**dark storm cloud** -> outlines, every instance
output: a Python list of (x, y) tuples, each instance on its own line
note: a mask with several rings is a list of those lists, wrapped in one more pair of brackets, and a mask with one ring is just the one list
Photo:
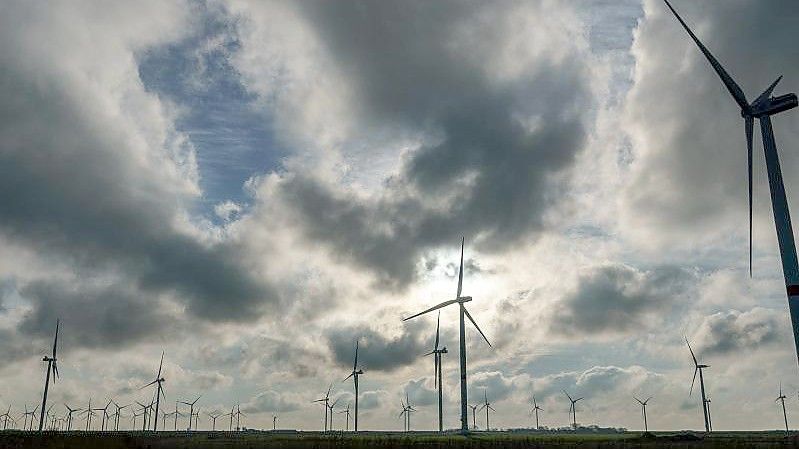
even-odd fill
[(20, 61), (9, 56), (20, 52), (9, 39), (5, 45), (0, 44), (0, 153), (0, 230), (12, 240), (23, 243), (52, 259), (92, 270), (109, 270), (124, 273), (147, 294), (173, 293), (185, 301), (189, 312), (210, 320), (243, 320), (256, 318), (260, 302), (275, 300), (275, 294), (269, 287), (256, 280), (239, 264), (236, 248), (228, 244), (207, 244), (176, 228), (182, 205), (187, 203), (178, 179), (171, 179), (161, 167), (174, 163), (177, 168), (188, 161), (170, 161), (167, 153), (179, 147), (174, 136), (162, 136), (163, 141), (149, 142), (144, 129), (126, 129), (126, 124), (136, 118), (113, 116), (124, 111), (107, 111), (81, 95), (81, 87), (70, 86), (57, 75), (59, 69), (49, 66), (32, 76)]
[(410, 323), (404, 325), (400, 334), (393, 336), (386, 336), (378, 331), (367, 326), (349, 326), (329, 331), (326, 336), (327, 343), (333, 355), (335, 363), (350, 370), (354, 361), (355, 341), (359, 340), (359, 366), (366, 370), (391, 371), (397, 368), (417, 362), (420, 356), (429, 351), (431, 347), (428, 343), (431, 333), (420, 323)]
[(647, 271), (640, 271), (625, 265), (606, 265), (589, 269), (581, 273), (576, 287), (560, 301), (554, 305), (551, 329), (556, 332), (569, 335), (591, 335), (609, 333), (622, 333), (643, 327), (649, 322), (653, 312), (668, 309), (675, 301), (690, 286), (694, 279), (690, 273), (682, 269), (674, 267), (662, 267)]
[(20, 323), (18, 328), (23, 334), (41, 337), (48, 341), (53, 337), (56, 320), (61, 319), (59, 340), (64, 347), (114, 348), (132, 345), (157, 333), (158, 335), (173, 334), (178, 330), (172, 317), (162, 311), (157, 301), (150, 299), (138, 292), (124, 289), (116, 285), (108, 287), (93, 287), (85, 284), (79, 285), (66, 282), (51, 282), (39, 281), (27, 285), (20, 292), (22, 297), (30, 301), (33, 307)]
[(755, 308), (745, 312), (736, 311), (720, 312), (706, 317), (700, 327), (697, 337), (695, 338), (701, 351), (708, 354), (718, 354), (739, 353), (743, 350), (747, 351), (757, 349), (767, 345), (786, 340), (784, 331), (789, 325), (784, 318), (784, 314), (779, 314), (772, 310), (761, 308)]
[(585, 143), (589, 112), (593, 105), (586, 64), (573, 49), (561, 48), (559, 57), (544, 57), (515, 76), (501, 78), (486, 67), (486, 60), (507, 37), (502, 26), (484, 26), (488, 22), (502, 23), (514, 3), (486, 4), (462, 2), (406, 2), (401, 5), (391, 2), (374, 1), (368, 2), (301, 2), (302, 11), (351, 85), (355, 97), (352, 102), (359, 125), (365, 129), (387, 129), (427, 137), (419, 148), (407, 155), (398, 173), (388, 181), (381, 198), (365, 202), (356, 197), (334, 191), (307, 175), (285, 177), (283, 185), (284, 202), (298, 214), (298, 221), (309, 237), (330, 243), (339, 257), (374, 271), (392, 287), (403, 287), (415, 278), (415, 261), (426, 249), (443, 245), (455, 246), (461, 233), (487, 251), (500, 251), (523, 238), (537, 235), (544, 230), (544, 214), (563, 195), (554, 178), (568, 170)]

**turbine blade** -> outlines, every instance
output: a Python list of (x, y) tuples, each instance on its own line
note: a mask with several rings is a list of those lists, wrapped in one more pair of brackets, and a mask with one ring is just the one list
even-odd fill
[(343, 380), (342, 382), (344, 382), (348, 380), (349, 378), (353, 377), (354, 373), (353, 371), (351, 374), (344, 379)]
[(440, 319), (440, 309), (439, 311), (437, 321), (436, 334), (434, 348), (436, 350), (438, 350), (439, 343), (439, 339)]
[(419, 316), (430, 312), (447, 306), (458, 302), (457, 298), (452, 300), (449, 300), (441, 303), (437, 305), (409, 317), (403, 319), (403, 321), (406, 321)]
[(157, 381), (156, 379), (155, 381), (153, 381), (141, 387), (140, 390), (152, 385), (158, 382)]
[(687, 338), (687, 337), (684, 336), (685, 341), (689, 348), (689, 350), (693, 359), (695, 366), (699, 366), (697, 365), (699, 364), (693, 352), (690, 344)]
[(456, 298), (460, 298), (462, 292), (463, 270), (463, 261), (464, 249), (465, 239), (462, 235), (462, 243), (461, 252), (460, 265), (458, 277), (458, 286)]
[(493, 347), (492, 346), (490, 342), (482, 331), (477, 324), (468, 311), (463, 305), (460, 306), (462, 306), (465, 313), (465, 314), (475, 327), (483, 338), (484, 338), (489, 347)]
[(692, 390), (695, 383), (697, 373), (699, 369), (697, 366), (695, 369), (693, 378), (690, 389), (689, 390), (689, 397), (692, 393)]
[(58, 318), (57, 321), (55, 336), (54, 341), (52, 354), (54, 359), (56, 358), (57, 345), (59, 328), (60, 321)]
[(745, 116), (745, 122), (747, 145), (748, 177), (748, 191), (749, 213), (749, 270), (750, 278), (752, 278), (753, 229), (753, 145), (753, 132), (754, 118), (750, 116)]
[(356, 371), (357, 369), (358, 355), (359, 342), (357, 339), (356, 342), (355, 355), (354, 362), (353, 371)]
[(161, 361), (160, 362), (158, 372), (156, 379), (160, 379), (161, 375), (163, 361), (164, 355), (164, 351), (162, 351)]
[(758, 104), (768, 99), (773, 92), (776, 86), (781, 80), (784, 77), (780, 76), (752, 103)]
[(748, 111), (750, 107), (742, 90), (714, 56), (710, 52), (702, 43), (675, 10), (668, 0), (664, 0), (666, 4), (705, 56), (741, 109)]

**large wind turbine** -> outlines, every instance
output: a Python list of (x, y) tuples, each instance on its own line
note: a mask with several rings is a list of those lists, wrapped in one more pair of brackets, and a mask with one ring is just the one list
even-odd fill
[(411, 316), (402, 320), (405, 321), (452, 304), (458, 304), (460, 316), (459, 326), (460, 366), (461, 414), (461, 429), (462, 433), (468, 433), (468, 416), (466, 360), (465, 321), (465, 317), (469, 319), (489, 346), (492, 346), (486, 337), (463, 304), (473, 299), (469, 296), (461, 296), (463, 279), (463, 257), (465, 240), (462, 237), (462, 242), (461, 255), (456, 298), (441, 303), (433, 307)]
[(652, 397), (651, 396), (645, 400), (643, 400), (643, 401), (638, 398), (634, 396), (634, 399), (641, 405), (643, 418), (645, 427), (645, 433), (648, 433), (648, 427), (646, 409), (648, 402)]
[(797, 96), (793, 93), (775, 97), (771, 96), (781, 76), (750, 104), (743, 91), (718, 61), (700, 41), (668, 1), (664, 0), (669, 8), (707, 59), (741, 109), (741, 114), (745, 121), (748, 156), (749, 226), (749, 243), (750, 247), (749, 260), (751, 277), (752, 253), (752, 182), (753, 127), (755, 118), (759, 119), (769, 181), (773, 212), (780, 251), (785, 284), (797, 355), (799, 358), (799, 267), (787, 200), (770, 116), (797, 107), (799, 103)]
[[(359, 387), (359, 376), (363, 374), (363, 370), (358, 369), (358, 353), (359, 343), (356, 339), (356, 344), (354, 361), (353, 368), (352, 372), (343, 380), (345, 381), (351, 377), (352, 377), (354, 381), (355, 397), (354, 420), (354, 431), (357, 432), (358, 430), (358, 409)], [(331, 414), (331, 431), (332, 429), (332, 412)]]
[(573, 419), (572, 425), (575, 430), (577, 429), (576, 412), (576, 403), (585, 398), (581, 397), (576, 399), (573, 399), (564, 389), (563, 392), (568, 398), (570, 402), (570, 407), (569, 412)]
[[(59, 325), (60, 321), (57, 320), (54, 342), (51, 357), (45, 356), (43, 357), (42, 361), (47, 363), (46, 377), (45, 382), (41, 410), (44, 412), (46, 408), (47, 397), (51, 373), (53, 374), (53, 384), (59, 376), (57, 366), (57, 360), (56, 356)], [(45, 413), (41, 413), (39, 417), (39, 431), (43, 431), (45, 417)]]
[(157, 385), (155, 393), (155, 418), (153, 421), (153, 431), (157, 431), (158, 414), (159, 410), (160, 399), (163, 394), (165, 396), (163, 389), (162, 384), (165, 380), (161, 375), (162, 371), (164, 352), (162, 351), (161, 361), (160, 362), (157, 375), (155, 380), (142, 387), (142, 389), (148, 386), (156, 384)]
[(781, 384), (780, 382), (779, 395), (774, 402), (781, 401), (782, 408), (784, 419), (786, 435), (787, 436), (789, 435), (789, 431), (787, 419), (787, 414), (785, 405), (785, 401), (786, 397), (783, 393), (781, 388)]
[(439, 432), (443, 431), (443, 396), (442, 373), (442, 355), (448, 353), (446, 346), (439, 349), (440, 316), (440, 310), (439, 310), (437, 322), (435, 341), (433, 350), (425, 355), (434, 355), (434, 383), (438, 390), (438, 405), (439, 427)]
[(697, 373), (699, 374), (701, 395), (702, 395), (702, 406), (705, 426), (706, 432), (710, 432), (711, 428), (710, 423), (708, 405), (708, 400), (706, 395), (703, 377), (703, 370), (710, 367), (709, 365), (701, 364), (698, 361), (686, 337), (684, 337), (692, 357), (695, 367), (693, 378), (689, 392), (689, 396), (691, 394), (696, 379)]
[(539, 421), (539, 411), (545, 411), (539, 406), (538, 405), (534, 395), (532, 399), (534, 407), (530, 410), (535, 414), (536, 426), (536, 430), (540, 430)]

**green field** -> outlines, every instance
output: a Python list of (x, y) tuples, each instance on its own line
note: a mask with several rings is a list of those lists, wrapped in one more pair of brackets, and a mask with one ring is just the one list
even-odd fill
[(492, 432), (487, 433), (479, 432), (467, 437), (455, 434), (443, 435), (431, 433), (388, 433), (372, 432), (358, 435), (348, 434), (327, 435), (316, 432), (283, 432), (279, 433), (251, 431), (243, 432), (161, 432), (157, 434), (141, 432), (64, 432), (39, 434), (34, 432), (0, 431), (0, 448), (56, 448), (60, 449), (75, 448), (87, 449), (100, 448), (136, 448), (147, 449), (170, 448), (246, 449), (265, 448), (407, 448), (572, 448), (778, 448), (799, 447), (799, 436), (786, 437), (780, 432), (720, 432), (707, 436), (691, 433), (659, 433), (645, 437), (638, 433), (600, 434), (547, 434)]

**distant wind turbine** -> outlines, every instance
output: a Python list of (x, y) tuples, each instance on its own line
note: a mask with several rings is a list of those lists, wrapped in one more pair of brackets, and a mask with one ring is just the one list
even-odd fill
[(469, 405), (468, 407), (472, 409), (473, 420), (473, 424), (472, 428), (473, 430), (477, 430), (476, 419), (476, 411), (480, 404), (476, 404), (478, 405)]
[(340, 414), (345, 414), (346, 416), (346, 425), (345, 430), (348, 431), (349, 431), (350, 410), (350, 404), (348, 404), (345, 410), (337, 412)]
[(786, 435), (787, 436), (789, 435), (789, 431), (787, 419), (787, 414), (785, 405), (785, 401), (786, 397), (783, 393), (781, 387), (781, 382), (780, 384), (779, 391), (779, 396), (776, 398), (775, 402), (781, 402), (784, 419)]
[(330, 393), (332, 389), (332, 384), (331, 384), (324, 398), (318, 399), (312, 402), (316, 403), (317, 402), (322, 403), (324, 411), (324, 431), (327, 432), (328, 428), (328, 406), (330, 397)]
[(539, 411), (544, 411), (537, 403), (534, 395), (532, 398), (533, 406), (534, 406), (531, 410), (531, 412), (535, 414), (536, 425), (536, 429), (540, 431), (539, 418)]
[(687, 337), (684, 337), (692, 357), (695, 367), (694, 375), (689, 392), (689, 396), (691, 394), (696, 379), (697, 373), (699, 374), (701, 395), (704, 420), (706, 433), (711, 431), (708, 401), (705, 389), (703, 374), (703, 370), (710, 367), (710, 365), (700, 364), (693, 352)]
[(192, 419), (194, 416), (194, 406), (199, 400), (202, 396), (203, 395), (199, 395), (195, 400), (191, 402), (183, 401), (178, 401), (181, 403), (190, 406), (188, 431), (192, 431)]
[(433, 350), (425, 355), (434, 355), (434, 383), (438, 390), (438, 406), (439, 432), (443, 431), (443, 395), (442, 358), (448, 351), (446, 347), (439, 348), (440, 317), (441, 311), (439, 310), (437, 322), (435, 341)]
[(790, 215), (770, 116), (795, 108), (799, 103), (797, 96), (793, 93), (775, 97), (771, 96), (776, 86), (783, 77), (778, 77), (765, 91), (750, 104), (743, 91), (719, 62), (702, 43), (667, 0), (663, 0), (706, 58), (738, 105), (741, 109), (741, 114), (744, 119), (748, 153), (749, 226), (749, 256), (750, 278), (752, 274), (752, 173), (753, 135), (754, 119), (759, 118), (769, 182), (773, 212), (780, 251), (785, 284), (797, 355), (799, 357), (799, 267)]
[(455, 299), (449, 300), (441, 303), (433, 307), (411, 316), (403, 319), (403, 322), (432, 311), (437, 310), (452, 304), (459, 304), (460, 317), (459, 324), (460, 368), (461, 404), (461, 429), (462, 433), (468, 433), (467, 390), (466, 355), (465, 328), (465, 318), (469, 319), (491, 348), (490, 342), (474, 320), (463, 304), (473, 299), (469, 296), (461, 296), (463, 279), (463, 256), (465, 240), (462, 237), (462, 243), (460, 265), (458, 279), (458, 287)]
[[(277, 430), (276, 429), (277, 415), (273, 415), (273, 431)], [(349, 406), (348, 409), (349, 411)]]
[(641, 405), (643, 418), (645, 427), (645, 432), (648, 433), (648, 427), (646, 409), (648, 402), (648, 401), (653, 398), (651, 396), (645, 400), (643, 401), (638, 398), (634, 396), (634, 399)]
[(162, 350), (161, 362), (160, 360), (158, 371), (155, 380), (142, 387), (142, 389), (154, 384), (156, 385), (155, 398), (155, 418), (153, 421), (153, 431), (157, 431), (158, 414), (159, 410), (160, 399), (162, 395), (165, 396), (162, 384), (166, 380), (161, 376), (163, 364), (164, 354)]
[[(358, 430), (358, 416), (359, 382), (359, 376), (363, 374), (363, 370), (358, 369), (358, 352), (359, 342), (356, 340), (355, 354), (354, 359), (353, 369), (351, 373), (343, 380), (345, 381), (351, 377), (352, 377), (354, 382), (355, 396), (354, 423), (354, 431), (357, 432)], [(332, 413), (331, 415), (331, 431), (332, 429)]]
[(481, 405), (480, 410), (481, 410), (485, 409), (486, 417), (486, 431), (490, 431), (489, 418), (489, 411), (494, 411), (496, 410), (492, 407), (487, 398), (487, 392), (488, 391), (484, 390), (484, 403)]
[[(44, 356), (42, 361), (47, 363), (46, 377), (45, 382), (41, 410), (44, 412), (46, 408), (47, 397), (51, 373), (53, 374), (53, 384), (59, 376), (57, 365), (57, 359), (56, 355), (59, 326), (60, 320), (57, 320), (54, 340), (52, 352), (52, 357)], [(40, 433), (43, 430), (45, 418), (45, 413), (40, 414), (39, 429)]]
[(572, 425), (575, 430), (577, 429), (576, 412), (576, 403), (585, 398), (581, 397), (576, 399), (573, 399), (564, 389), (563, 392), (567, 397), (570, 402), (570, 407), (569, 412), (573, 419), (572, 424)]
[(400, 413), (400, 417), (404, 415), (405, 421), (405, 431), (410, 431), (411, 427), (411, 422), (410, 418), (412, 412), (416, 412), (416, 409), (414, 409), (409, 400), (408, 395), (406, 391), (406, 398), (404, 402), (401, 400), (402, 407), (403, 411)]

